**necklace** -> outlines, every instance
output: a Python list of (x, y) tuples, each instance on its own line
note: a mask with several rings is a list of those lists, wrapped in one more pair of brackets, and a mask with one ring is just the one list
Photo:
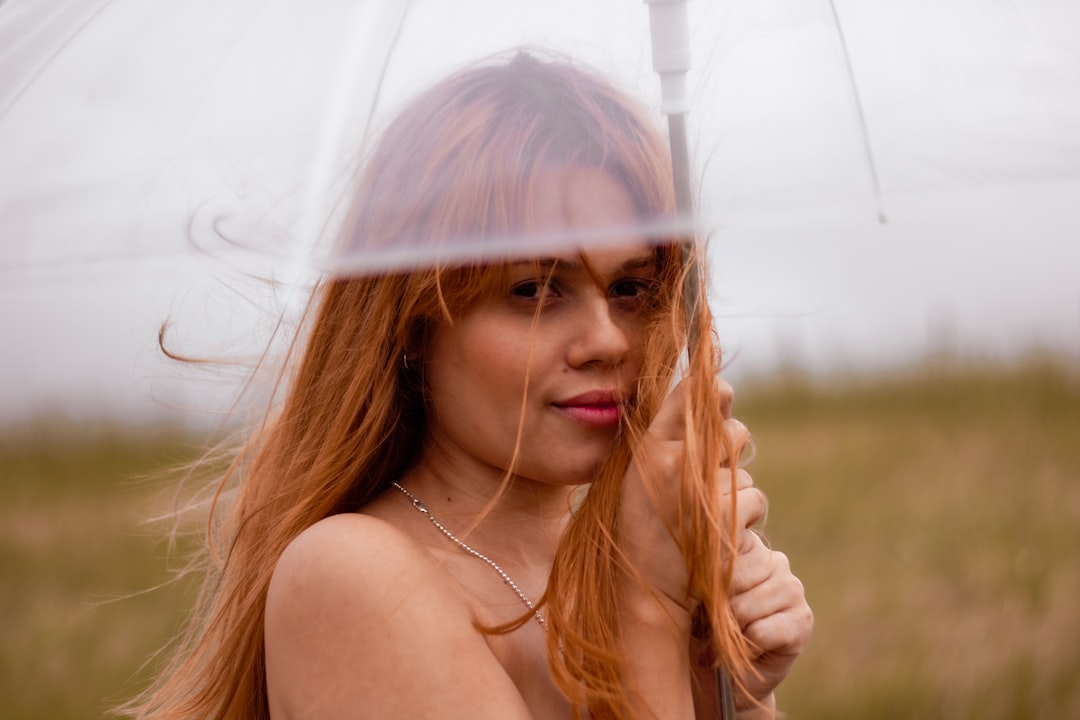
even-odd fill
[(534, 615), (541, 628), (547, 630), (546, 621), (540, 609), (536, 608), (532, 601), (499, 565), (485, 555), (476, 550), (457, 537), (435, 518), (421, 500), (397, 482), (392, 482), (392, 486), (408, 497), (414, 508), (428, 519), (439, 531), (467, 553), (489, 565), (516, 594)]

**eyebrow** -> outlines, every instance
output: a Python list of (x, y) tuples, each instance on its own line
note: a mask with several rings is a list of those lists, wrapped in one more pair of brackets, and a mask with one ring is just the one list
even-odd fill
[[(583, 270), (583, 263), (576, 259), (549, 257), (536, 258), (518, 261), (511, 263), (512, 266), (536, 266), (542, 269), (550, 269), (557, 266), (573, 270)], [(650, 251), (639, 256), (631, 258), (618, 266), (617, 271), (625, 272), (643, 269), (657, 264), (657, 259), (654, 252)]]

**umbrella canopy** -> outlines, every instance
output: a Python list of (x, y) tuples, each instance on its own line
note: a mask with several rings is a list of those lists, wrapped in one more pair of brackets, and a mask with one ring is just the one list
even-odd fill
[[(453, 70), (488, 54), (523, 45), (554, 49), (590, 64), (640, 98), (661, 125), (660, 88), (650, 57), (648, 8), (637, 0), (544, 3), (479, 0), (390, 2), (193, 1), (152, 6), (127, 0), (6, 1), (0, 5), (0, 281), (8, 337), (30, 338), (95, 305), (84, 282), (62, 308), (59, 292), (91, 269), (152, 283), (152, 274), (200, 257), (263, 275), (291, 278), (306, 269), (353, 272), (428, 263), (446, 251), (403, 242), (368, 253), (333, 252), (340, 211), (369, 145), (411, 95)], [(981, 290), (1003, 299), (1002, 278), (1061, 289), (1080, 284), (1066, 239), (1053, 247), (1061, 262), (1024, 265), (1024, 249), (1030, 238), (1080, 235), (1080, 61), (1080, 10), (1075, 3), (1041, 0), (1023, 3), (942, 0), (932, 3), (690, 0), (689, 147), (696, 215), (647, 219), (643, 231), (694, 229), (711, 240), (722, 315), (742, 314), (772, 342), (769, 315), (817, 313), (834, 300), (834, 321), (863, 336), (868, 325), (883, 322), (880, 304), (824, 296), (823, 287), (863, 298), (886, 293), (913, 308), (913, 279), (936, 286), (939, 303), (962, 291), (958, 270), (990, 259), (997, 270), (981, 278)], [(580, 238), (544, 237), (461, 238), (456, 247), (469, 256), (504, 253), (506, 243), (535, 252)], [(9, 355), (17, 370), (8, 390), (29, 387), (46, 351), (29, 344), (34, 356)], [(924, 332), (925, 318), (912, 313), (891, 333), (898, 338)], [(68, 368), (48, 377), (50, 383), (86, 378)], [(147, 311), (145, 339), (168, 308)], [(51, 321), (24, 311), (57, 306)], [(999, 324), (1009, 309), (995, 305), (989, 313)], [(1031, 327), (1031, 310), (1016, 319)], [(127, 328), (110, 336), (131, 341)]]
[[(406, 99), (452, 70), (485, 55), (523, 45), (554, 49), (590, 64), (658, 110), (659, 86), (650, 61), (648, 11), (643, 3), (620, 1), (528, 3), (485, 0), (323, 3), (315, 10), (294, 2), (189, 3), (151, 8), (139, 3), (73, 1), (56, 6), (12, 1), (0, 8), (0, 36), (6, 49), (0, 69), (0, 215), (4, 237), (0, 267), (4, 272), (97, 260), (117, 261), (187, 252), (192, 244), (217, 251), (240, 244), (270, 258), (308, 259), (327, 270), (319, 251), (334, 234), (333, 213), (373, 138)], [(692, 0), (689, 138), (700, 215), (676, 220), (706, 232), (786, 218), (816, 218), (835, 211), (891, 216), (913, 197), (951, 190), (1077, 180), (1080, 172), (1080, 63), (1076, 62), (1078, 14), (1074, 4), (1046, 0), (1022, 5), (951, 0), (914, 6), (910, 3), (705, 2)], [(351, 270), (414, 265), (434, 251), (419, 240), (336, 260)], [(499, 251), (497, 243), (461, 238), (462, 255)]]

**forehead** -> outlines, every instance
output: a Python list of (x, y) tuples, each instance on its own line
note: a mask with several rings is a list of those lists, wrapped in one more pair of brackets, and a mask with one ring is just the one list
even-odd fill
[(630, 194), (620, 181), (603, 169), (571, 165), (561, 167), (540, 169), (531, 186), (530, 210), (526, 230), (547, 233), (575, 232), (590, 234), (617, 232), (632, 233), (638, 224), (638, 216)]
[(458, 288), (463, 291), (451, 305), (457, 308), (466, 307), (473, 301), (492, 293), (501, 294), (513, 274), (526, 269), (532, 271), (549, 269), (557, 265), (561, 271), (576, 269), (588, 274), (608, 275), (620, 272), (651, 272), (660, 266), (656, 248), (639, 226), (639, 216), (632, 198), (625, 185), (612, 174), (601, 168), (571, 164), (541, 167), (519, 189), (525, 193), (512, 200), (519, 212), (509, 258), (499, 262), (467, 266), (444, 287)]
[(565, 251), (522, 261), (531, 264), (550, 265), (557, 259), (560, 267), (590, 265), (600, 269), (633, 265), (641, 267), (654, 262), (654, 256), (639, 227), (639, 216), (631, 196), (622, 182), (602, 168), (573, 165), (540, 168), (530, 185), (525, 232), (546, 240), (554, 238)]
[(611, 275), (623, 273), (654, 273), (658, 265), (655, 248), (642, 241), (617, 246), (520, 260), (509, 264), (510, 268), (528, 271), (538, 270), (545, 271), (557, 268), (562, 271), (580, 272), (590, 274), (594, 272), (603, 275)]

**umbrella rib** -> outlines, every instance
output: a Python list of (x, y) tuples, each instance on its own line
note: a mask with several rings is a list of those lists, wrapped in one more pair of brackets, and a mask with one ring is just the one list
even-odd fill
[[(394, 31), (379, 65), (378, 79), (364, 125), (365, 129), (360, 141), (361, 149), (366, 148), (372, 140), (371, 134), (386, 76), (394, 51), (400, 40), (407, 17), (413, 7), (413, 0), (404, 0), (395, 16)], [(313, 226), (311, 223), (301, 223), (305, 230), (300, 233), (301, 241), (294, 254), (297, 267), (310, 266), (318, 238), (324, 237), (333, 218), (326, 216), (317, 231), (305, 229)], [(342, 185), (333, 199), (333, 207), (338, 208), (347, 196), (348, 188)], [(329, 188), (329, 179), (324, 177), (325, 170), (317, 170), (312, 173), (318, 180), (317, 186)], [(340, 136), (342, 129), (336, 122), (332, 128), (324, 128), (324, 136), (331, 138)], [(340, 90), (352, 87), (353, 83), (339, 79), (336, 84)], [(353, 60), (347, 60), (345, 66), (352, 69), (357, 63)], [(331, 112), (330, 117), (345, 117), (339, 112)], [(315, 154), (317, 158), (324, 157), (328, 153), (321, 151)], [(349, 72), (350, 79), (354, 76), (354, 72)]]
[(829, 6), (842, 54), (850, 88), (855, 106), (864, 155), (878, 215), (878, 221), (884, 225), (886, 221), (879, 178), (863, 105), (846, 36), (844, 32), (835, 0), (829, 0)]
[[(104, 11), (106, 7), (112, 4), (114, 0), (103, 0), (99, 6), (95, 9), (49, 53), (27, 76), (25, 80), (12, 94), (8, 101), (0, 107), (0, 120), (7, 114), (43, 73), (67, 47), (73, 40), (77, 37)], [(56, 19), (65, 9), (61, 8), (52, 15), (52, 19)]]
[(389, 67), (394, 51), (400, 40), (407, 18), (413, 6), (413, 0), (405, 0), (404, 7), (401, 12), (387, 51), (382, 60), (377, 84), (373, 96), (373, 100), (369, 109), (366, 125), (367, 128), (372, 128), (378, 105), (382, 96), (383, 88)]

